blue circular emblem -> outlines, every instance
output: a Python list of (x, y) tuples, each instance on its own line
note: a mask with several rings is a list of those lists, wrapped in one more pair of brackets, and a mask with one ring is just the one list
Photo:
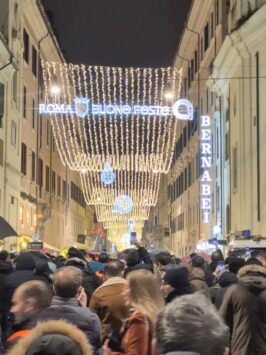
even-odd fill
[(115, 213), (122, 215), (127, 214), (131, 212), (133, 207), (133, 202), (130, 196), (126, 195), (121, 195), (117, 197), (114, 202), (114, 209)]
[(105, 162), (107, 163), (104, 163), (103, 171), (101, 173), (101, 180), (105, 185), (109, 185), (113, 183), (116, 177), (116, 175), (113, 170), (113, 169), (110, 164), (111, 163)]

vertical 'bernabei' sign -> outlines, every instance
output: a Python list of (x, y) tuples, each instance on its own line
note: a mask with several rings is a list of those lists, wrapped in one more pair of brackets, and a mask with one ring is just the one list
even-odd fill
[(205, 224), (209, 223), (210, 219), (211, 201), (211, 178), (210, 173), (212, 162), (212, 156), (211, 133), (211, 122), (209, 116), (201, 116), (201, 155), (200, 159), (201, 169), (202, 174), (201, 177), (201, 210), (203, 211), (203, 215), (202, 222)]

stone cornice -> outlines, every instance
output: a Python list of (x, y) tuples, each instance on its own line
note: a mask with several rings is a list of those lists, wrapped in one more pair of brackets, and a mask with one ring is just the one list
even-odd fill
[(265, 44), (266, 34), (265, 20), (266, 16), (266, 3), (258, 10), (239, 28), (228, 35), (227, 35), (217, 56), (214, 62), (214, 69), (212, 75), (209, 79), (209, 85), (217, 92), (224, 92), (228, 86), (228, 81), (235, 76), (237, 76), (238, 71), (241, 66), (241, 61), (247, 58), (259, 48), (263, 42)]

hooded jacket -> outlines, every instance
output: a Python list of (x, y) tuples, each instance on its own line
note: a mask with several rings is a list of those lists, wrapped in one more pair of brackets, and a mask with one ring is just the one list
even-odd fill
[(47, 354), (54, 355), (58, 354), (63, 355), (92, 355), (93, 353), (85, 335), (78, 329), (74, 326), (63, 321), (49, 321), (47, 322), (39, 323), (29, 334), (18, 342), (11, 350), (8, 354), (11, 355), (28, 355)]
[(208, 297), (209, 297), (208, 286), (207, 284), (204, 270), (198, 267), (193, 267), (190, 273), (189, 278), (189, 282), (191, 294), (192, 293), (200, 291), (201, 291)]
[(264, 267), (256, 265), (247, 265), (240, 269), (238, 275), (239, 283), (230, 287), (225, 294), (223, 302), (219, 312), (229, 327), (231, 335), (231, 355), (266, 355), (266, 270)]

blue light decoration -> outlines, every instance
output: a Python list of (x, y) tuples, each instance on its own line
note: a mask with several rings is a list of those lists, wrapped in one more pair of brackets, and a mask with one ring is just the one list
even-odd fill
[(114, 172), (112, 167), (109, 162), (105, 162), (104, 164), (103, 171), (101, 173), (101, 180), (105, 185), (109, 185), (113, 183), (115, 181), (116, 175)]
[(117, 197), (114, 202), (114, 209), (115, 213), (122, 215), (123, 215), (127, 214), (131, 212), (133, 207), (133, 202), (130, 196), (126, 195), (121, 195)]

